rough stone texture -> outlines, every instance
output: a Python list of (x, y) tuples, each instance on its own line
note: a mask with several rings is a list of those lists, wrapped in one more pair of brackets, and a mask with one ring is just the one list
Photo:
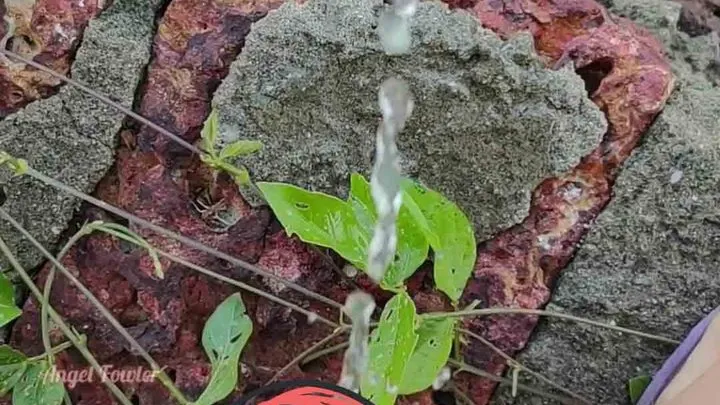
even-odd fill
[[(0, 149), (27, 160), (31, 166), (43, 173), (85, 192), (91, 192), (113, 162), (115, 138), (124, 118), (122, 114), (70, 87), (63, 87), (57, 95), (31, 104), (24, 109), (0, 122)], [(72, 76), (99, 91), (110, 95), (127, 107), (132, 106), (135, 90), (148, 60), (155, 13), (160, 1), (118, 0), (99, 17), (90, 23), (72, 69)], [(8, 180), (8, 173), (5, 169), (0, 176), (0, 183), (4, 183), (7, 199), (3, 207), (48, 248), (52, 248), (78, 206), (79, 201), (27, 177)], [(0, 225), (0, 235), (17, 255), (24, 266), (30, 268), (39, 264), (43, 256), (3, 221)]]
[(682, 4), (682, 8), (679, 21), (679, 27), (685, 32), (693, 36), (704, 35), (708, 34), (712, 31), (720, 31), (720, 0), (675, 0)]
[[(0, 47), (9, 50), (27, 59), (32, 59), (62, 74), (69, 74), (72, 62), (88, 22), (98, 14), (109, 4), (103, 0), (10, 0), (0, 3), (0, 15), (4, 16), (4, 23), (0, 25)], [(0, 54), (0, 118), (3, 118), (33, 101), (55, 94), (62, 82), (51, 75)]]
[[(613, 12), (631, 19), (650, 29), (655, 36), (663, 42), (668, 52), (668, 57), (673, 62), (673, 69), (680, 74), (688, 75), (696, 72), (703, 73), (709, 81), (720, 86), (720, 42), (711, 35), (697, 35), (681, 24), (684, 7), (672, 1), (644, 0), (615, 0)], [(681, 13), (679, 18), (677, 13)]]
[[(614, 0), (614, 12), (630, 16), (648, 27), (666, 43), (678, 80), (677, 90), (623, 170), (615, 186), (615, 198), (599, 217), (572, 264), (563, 274), (548, 309), (571, 313), (682, 340), (685, 333), (720, 302), (720, 193), (720, 140), (717, 136), (717, 118), (720, 114), (720, 90), (709, 83), (705, 72), (713, 51), (706, 37), (691, 38), (675, 29), (679, 13), (679, 5), (660, 1)], [(671, 352), (673, 347), (615, 333), (554, 320), (545, 320), (520, 360), (570, 389), (600, 404), (627, 404), (626, 383), (631, 376), (654, 373)], [(499, 390), (495, 404), (538, 404), (546, 402), (521, 395), (514, 402), (506, 390)]]
[(214, 98), (226, 139), (238, 136), (262, 140), (263, 151), (245, 160), (257, 180), (288, 182), (334, 195), (347, 196), (349, 174), (355, 170), (368, 175), (373, 157), (375, 133), (378, 122), (377, 89), (384, 78), (397, 73), (409, 81), (416, 100), (414, 112), (398, 141), (405, 173), (444, 193), (468, 213), (481, 240), (527, 216), (531, 190), (544, 178), (571, 168), (597, 144), (606, 127), (601, 112), (588, 99), (581, 79), (567, 70), (550, 71), (535, 56), (528, 35), (503, 43), (494, 33), (480, 28), (475, 20), (463, 11), (448, 11), (446, 7), (434, 2), (422, 2), (414, 19), (412, 53), (402, 57), (384, 56), (374, 28), (381, 0), (317, 0), (301, 5), (289, 2), (253, 27), (244, 50)]

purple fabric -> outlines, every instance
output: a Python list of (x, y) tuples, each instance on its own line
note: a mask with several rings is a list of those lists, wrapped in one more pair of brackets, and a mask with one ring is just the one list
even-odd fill
[(651, 382), (646, 389), (636, 405), (654, 405), (657, 400), (665, 388), (679, 371), (702, 338), (711, 321), (720, 311), (720, 307), (718, 307), (693, 328), (682, 343), (676, 349), (670, 357), (665, 362), (659, 371), (653, 377)]

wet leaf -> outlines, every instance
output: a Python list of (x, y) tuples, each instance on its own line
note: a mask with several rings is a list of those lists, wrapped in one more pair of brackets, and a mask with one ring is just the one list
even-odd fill
[[(226, 172), (230, 175), (238, 186), (248, 186), (250, 183), (250, 176), (246, 168), (241, 166), (236, 166), (230, 163), (218, 160), (214, 166), (216, 168)], [(213, 164), (210, 165), (213, 166)]]
[(399, 394), (404, 395), (423, 391), (431, 386), (448, 360), (453, 345), (455, 320), (448, 318), (437, 320), (423, 320), (416, 332), (418, 336), (418, 342), (408, 362), (403, 380), (399, 387)]
[(403, 292), (394, 296), (385, 306), (378, 327), (372, 334), (369, 347), (369, 353), (370, 361), (367, 373), (361, 384), (361, 392), (363, 396), (377, 405), (392, 405), (398, 395), (399, 385), (403, 382), (406, 366), (415, 348), (418, 336), (415, 332), (415, 305), (407, 294)]
[(219, 158), (223, 160), (227, 159), (231, 159), (251, 154), (256, 152), (262, 148), (262, 143), (258, 141), (244, 140), (238, 140), (226, 146), (221, 150), (219, 154)]
[(207, 152), (211, 157), (216, 158), (216, 153), (215, 151), (218, 134), (218, 116), (217, 111), (213, 109), (205, 121), (201, 133), (202, 145), (205, 152)]
[(41, 361), (29, 363), (26, 371), (15, 386), (13, 390), (12, 401), (13, 405), (58, 405), (63, 401), (65, 390), (62, 381), (53, 374), (53, 370), (47, 361)]
[(406, 179), (403, 184), (407, 199), (406, 203), (410, 212), (414, 217), (418, 225), (425, 233), (434, 253), (434, 277), (437, 287), (455, 301), (459, 299), (471, 274), (475, 264), (476, 256), (476, 245), (473, 229), (468, 219), (458, 207), (439, 193), (429, 189), (412, 180)]
[(15, 304), (15, 298), (13, 286), (10, 280), (2, 273), (0, 273), (0, 328), (18, 317), (22, 312)]
[(193, 403), (196, 405), (212, 405), (225, 398), (235, 389), (238, 379), (239, 357), (253, 330), (252, 322), (246, 313), (246, 309), (239, 293), (235, 293), (220, 304), (205, 324), (202, 337), (202, 344), (211, 363), (212, 369), (210, 380), (206, 388), (198, 400)]
[(321, 193), (308, 191), (290, 184), (261, 182), (256, 184), (275, 214), (289, 235), (297, 234), (302, 241), (332, 249), (359, 268), (364, 270), (369, 238), (368, 231), (358, 223), (350, 206), (338, 198)]
[(628, 382), (628, 391), (630, 398), (632, 404), (635, 404), (641, 397), (643, 393), (652, 380), (649, 376), (637, 376), (632, 378)]
[[(391, 264), (385, 274), (382, 283), (385, 288), (397, 288), (421, 266), (428, 256), (429, 245), (424, 233), (418, 227), (413, 216), (403, 204), (399, 212), (397, 220), (397, 233), (398, 241), (395, 260)], [(351, 175), (351, 191), (348, 201), (352, 207), (356, 218), (362, 229), (367, 230), (367, 240), (363, 246), (368, 246), (372, 234), (372, 230), (377, 219), (376, 210), (371, 194), (370, 185), (362, 175), (356, 173)]]
[(13, 349), (7, 345), (2, 345), (0, 348), (0, 396), (6, 395), (18, 382), (25, 372), (28, 364), (26, 356), (24, 354)]

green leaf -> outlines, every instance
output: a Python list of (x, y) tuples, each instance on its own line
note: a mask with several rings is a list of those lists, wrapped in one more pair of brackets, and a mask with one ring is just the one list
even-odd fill
[(52, 374), (54, 370), (50, 368), (48, 361), (41, 361), (29, 363), (27, 370), (13, 390), (12, 401), (13, 405), (59, 405), (63, 400), (65, 392), (64, 386), (61, 380)]
[(404, 395), (420, 392), (430, 387), (437, 377), (441, 370), (446, 364), (449, 358), (453, 344), (455, 320), (450, 318), (435, 320), (423, 320), (417, 331), (419, 338), (413, 353), (408, 362), (403, 380), (399, 387), (399, 394)]
[(201, 131), (201, 136), (203, 148), (211, 157), (215, 158), (216, 156), (215, 148), (219, 131), (218, 126), (218, 116), (217, 111), (213, 109), (205, 121), (203, 127)]
[(218, 160), (215, 167), (228, 173), (233, 179), (238, 186), (246, 186), (250, 184), (250, 176), (246, 168), (236, 166), (230, 163)]
[(26, 174), (29, 168), (27, 161), (23, 159), (16, 158), (4, 151), (0, 151), (0, 166), (7, 165), (9, 169), (14, 172), (13, 176), (15, 177), (20, 176)]
[(472, 225), (457, 205), (448, 200), (439, 193), (429, 189), (407, 178), (403, 183), (405, 195), (409, 197), (409, 210), (417, 222), (419, 227), (424, 231), (434, 253), (434, 277), (437, 287), (455, 301), (459, 299), (471, 274), (475, 264), (476, 256), (476, 244)]
[[(385, 288), (392, 289), (397, 288), (421, 266), (428, 256), (429, 245), (424, 233), (416, 226), (414, 217), (403, 204), (397, 217), (397, 231), (398, 241), (395, 260), (391, 263), (383, 279), (382, 283)], [(362, 175), (353, 172), (351, 176), (351, 190), (348, 202), (352, 207), (357, 221), (363, 229), (367, 230), (364, 234), (367, 239), (363, 241), (363, 246), (366, 252), (370, 242), (377, 217), (376, 209), (372, 198), (370, 185)]]
[(262, 144), (260, 141), (244, 140), (238, 140), (226, 146), (220, 151), (219, 156), (221, 160), (236, 158), (242, 156), (251, 154), (256, 152), (262, 148)]
[(2, 345), (0, 348), (0, 396), (5, 396), (18, 382), (25, 372), (28, 364), (26, 356), (22, 353), (15, 350), (7, 345)]
[(351, 176), (351, 187), (349, 196), (347, 202), (350, 206), (360, 227), (364, 232), (362, 244), (366, 250), (369, 246), (377, 217), (375, 208), (370, 191), (369, 183), (365, 180), (363, 176), (354, 172)]
[(13, 286), (10, 280), (2, 273), (0, 273), (0, 328), (18, 317), (22, 312), (15, 304), (15, 299)]
[(361, 384), (362, 395), (377, 405), (392, 405), (398, 395), (399, 387), (403, 380), (407, 364), (417, 343), (418, 336), (415, 332), (415, 305), (407, 294), (402, 292), (391, 299), (385, 306), (378, 326), (371, 336), (369, 348), (369, 356), (370, 360), (367, 373)]
[(632, 404), (635, 404), (641, 397), (643, 393), (652, 380), (649, 376), (637, 376), (632, 378), (628, 382), (628, 391), (630, 398)]
[(367, 257), (367, 232), (356, 220), (353, 210), (343, 201), (335, 197), (316, 192), (311, 192), (289, 184), (261, 182), (256, 184), (275, 214), (289, 235), (297, 234), (300, 239), (304, 242), (330, 248), (357, 267), (364, 269)]
[(212, 405), (223, 399), (235, 389), (237, 383), (239, 362), (240, 355), (253, 330), (252, 322), (246, 313), (245, 307), (239, 293), (235, 293), (221, 303), (207, 321), (203, 330), (202, 341), (203, 346), (212, 366), (212, 372), (208, 385), (198, 400), (193, 403), (199, 405)]

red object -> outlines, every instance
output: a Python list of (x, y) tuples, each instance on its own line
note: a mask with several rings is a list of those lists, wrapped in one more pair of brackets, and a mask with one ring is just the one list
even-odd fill
[(300, 405), (318, 405), (322, 404), (333, 405), (357, 405), (362, 404), (355, 399), (341, 393), (326, 389), (314, 387), (303, 387), (289, 391), (263, 402), (258, 405), (281, 405), (285, 404)]
[[(355, 393), (344, 388), (320, 381), (304, 380), (296, 381), (284, 381), (269, 385), (255, 390), (245, 397), (233, 403), (233, 405), (244, 405), (252, 403), (256, 403), (259, 405), (374, 405), (370, 401)], [(255, 402), (260, 397), (267, 398), (261, 402)]]

